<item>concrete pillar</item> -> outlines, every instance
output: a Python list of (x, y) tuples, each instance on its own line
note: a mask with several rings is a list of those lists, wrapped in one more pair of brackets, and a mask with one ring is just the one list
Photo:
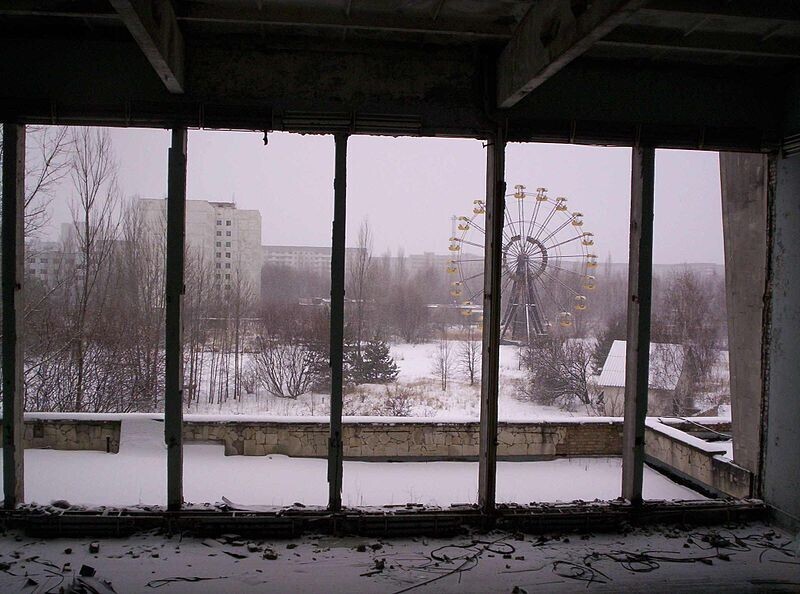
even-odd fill
[(348, 134), (336, 134), (335, 141), (334, 213), (332, 229), (331, 288), (330, 346), (331, 387), (330, 431), (328, 455), (329, 510), (335, 512), (341, 511), (341, 499), (343, 468), (342, 419), (343, 397), (344, 304), (345, 290), (345, 238), (347, 171), (347, 148)]
[(11, 509), (24, 502), (24, 479), (23, 414), (24, 400), (23, 341), (24, 218), (25, 136), (25, 126), (4, 122), (3, 129), (2, 199), (2, 227), (1, 231), (2, 251), (2, 327), (3, 445), (3, 470), (4, 508)]
[(800, 153), (791, 157), (777, 157), (775, 191), (770, 205), (769, 262), (767, 299), (768, 323), (766, 327), (765, 392), (767, 400), (767, 421), (765, 428), (763, 467), (763, 498), (772, 508), (778, 520), (795, 530), (800, 530), (800, 475), (798, 468), (800, 457)]
[(734, 462), (758, 475), (761, 440), (762, 380), (762, 331), (766, 282), (767, 248), (767, 211), (768, 157), (762, 154), (720, 153), (720, 166), (725, 257), (726, 293), (732, 427), (734, 442)]
[(496, 480), (498, 413), (499, 367), (501, 296), (502, 251), (506, 188), (505, 175), (505, 149), (506, 143), (504, 130), (499, 127), (495, 136), (488, 141), (487, 154), (485, 224), (483, 319), (479, 468), (479, 505), (486, 516), (494, 514), (496, 499)]
[(183, 356), (182, 313), (185, 290), (184, 279), (186, 199), (187, 130), (183, 128), (172, 129), (172, 144), (169, 153), (167, 211), (166, 297), (165, 376), (165, 439), (167, 446), (167, 506), (170, 511), (179, 511), (183, 503), (183, 486), (182, 413), (184, 380), (183, 373)]
[(622, 496), (636, 506), (642, 503), (645, 421), (648, 404), (649, 356), (651, 312), (653, 223), (655, 166), (655, 149), (647, 147), (633, 147), (632, 152), (631, 198), (629, 250), (627, 332), (623, 443)]

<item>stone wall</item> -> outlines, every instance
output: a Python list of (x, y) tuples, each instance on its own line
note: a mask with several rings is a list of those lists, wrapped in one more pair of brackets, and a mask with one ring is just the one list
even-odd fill
[[(344, 456), (350, 459), (374, 460), (477, 460), (479, 445), (479, 424), (475, 422), (388, 421), (360, 419), (343, 423)], [(750, 473), (722, 456), (724, 448), (698, 439), (680, 430), (697, 428), (691, 424), (670, 420), (663, 424), (650, 418), (647, 425), (645, 450), (648, 462), (664, 471), (710, 492), (737, 497), (750, 497), (752, 478)], [(262, 456), (270, 454), (322, 458), (327, 456), (329, 425), (317, 420), (306, 422), (249, 419), (245, 420), (205, 420), (193, 414), (184, 423), (184, 443), (215, 443), (224, 445), (226, 455)], [(556, 422), (500, 423), (498, 433), (498, 457), (502, 459), (535, 460), (561, 457), (620, 456), (622, 449), (622, 423), (620, 419), (601, 418)], [(78, 418), (26, 415), (24, 439), (25, 447), (67, 450), (119, 451), (121, 424), (125, 415), (110, 415), (106, 418)], [(729, 429), (724, 422), (711, 424), (717, 431)]]
[(663, 471), (712, 494), (742, 498), (751, 497), (752, 473), (735, 464), (723, 455), (727, 452), (723, 447), (697, 439), (679, 430), (654, 421), (648, 421), (645, 436), (645, 454), (647, 462)]
[[(115, 453), (119, 452), (120, 436), (120, 420), (94, 420), (61, 418), (57, 419), (49, 418), (30, 418), (26, 416), (23, 440), (24, 447), (32, 449), (79, 450), (94, 450)], [(2, 436), (2, 426), (0, 426), (0, 439)]]
[[(343, 426), (344, 456), (353, 459), (474, 459), (478, 457), (479, 439), (479, 423), (391, 422), (346, 422)], [(505, 458), (543, 459), (566, 456), (621, 456), (622, 422), (603, 420), (580, 422), (500, 423), (498, 437), (498, 456)], [(226, 455), (256, 455), (279, 454), (307, 457), (325, 457), (327, 453), (328, 425), (323, 423), (199, 421), (194, 419), (184, 423), (184, 438), (186, 442), (223, 443)]]

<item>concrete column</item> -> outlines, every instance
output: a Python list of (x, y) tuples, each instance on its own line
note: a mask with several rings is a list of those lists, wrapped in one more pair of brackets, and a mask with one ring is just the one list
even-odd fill
[(642, 503), (645, 421), (648, 404), (649, 357), (651, 310), (653, 221), (655, 165), (655, 149), (648, 147), (633, 147), (632, 152), (631, 202), (630, 221), (626, 360), (623, 445), (622, 496), (636, 506)]
[(25, 126), (4, 122), (3, 129), (2, 199), (2, 304), (3, 442), (3, 470), (4, 508), (11, 509), (24, 502), (24, 479), (23, 414), (24, 400), (23, 341), (24, 222)]
[(347, 170), (347, 148), (348, 134), (336, 134), (335, 141), (334, 213), (332, 229), (331, 288), (330, 346), (331, 385), (330, 430), (328, 456), (329, 510), (336, 512), (341, 510), (341, 498), (343, 466), (342, 419), (343, 395), (344, 300), (345, 294), (345, 237)]
[(766, 282), (767, 248), (767, 209), (768, 159), (766, 155), (741, 153), (719, 153), (722, 197), (722, 210), (725, 252), (726, 294), (732, 425), (734, 444), (734, 462), (758, 475), (761, 440), (762, 380), (762, 331)]
[(167, 214), (166, 302), (165, 371), (165, 439), (167, 446), (167, 506), (170, 511), (180, 510), (183, 503), (183, 467), (182, 432), (183, 418), (182, 413), (184, 380), (183, 373), (183, 344), (182, 313), (185, 290), (184, 279), (186, 198), (187, 130), (183, 128), (172, 129), (172, 145), (169, 152)]
[(763, 498), (772, 508), (780, 522), (796, 530), (800, 530), (800, 475), (797, 468), (800, 457), (800, 153), (789, 157), (777, 157), (775, 190), (770, 209), (768, 300), (768, 323), (766, 327), (765, 392), (767, 400), (767, 421), (765, 428), (763, 467)]
[(481, 391), (479, 470), (479, 505), (486, 516), (494, 514), (496, 499), (496, 478), (498, 414), (499, 364), (501, 302), (502, 251), (506, 187), (505, 176), (505, 131), (499, 127), (494, 137), (489, 139), (487, 149), (485, 236)]

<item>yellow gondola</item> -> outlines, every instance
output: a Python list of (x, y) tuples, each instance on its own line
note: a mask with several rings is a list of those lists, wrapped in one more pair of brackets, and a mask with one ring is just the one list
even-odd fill
[(584, 311), (587, 307), (587, 300), (585, 296), (581, 295), (576, 295), (574, 299), (575, 301), (575, 306), (574, 306), (577, 311)]
[(556, 198), (555, 209), (555, 210), (560, 211), (566, 211), (567, 209), (567, 198), (562, 196)]

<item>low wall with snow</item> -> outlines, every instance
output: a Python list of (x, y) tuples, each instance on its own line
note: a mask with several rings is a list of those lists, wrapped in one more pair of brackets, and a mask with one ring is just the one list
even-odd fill
[[(343, 429), (343, 445), (345, 458), (368, 460), (472, 460), (479, 456), (479, 423), (418, 419), (344, 418)], [(226, 455), (262, 456), (272, 454), (282, 454), (294, 457), (323, 458), (327, 456), (329, 426), (324, 418), (307, 418), (219, 417), (187, 414), (184, 421), (184, 443), (216, 443), (224, 446)], [(725, 447), (693, 437), (679, 428), (695, 429), (694, 425), (675, 420), (647, 419), (645, 450), (648, 463), (710, 492), (737, 497), (750, 497), (752, 475), (725, 457)], [(622, 419), (602, 417), (531, 422), (500, 422), (498, 434), (498, 456), (503, 459), (537, 460), (563, 457), (620, 456), (622, 451)], [(117, 453), (120, 448), (121, 424), (127, 419), (163, 419), (163, 415), (145, 414), (120, 415), (58, 414), (35, 413), (25, 415), (24, 447), (65, 450), (93, 450)], [(703, 422), (716, 430), (724, 429), (724, 424), (707, 422), (715, 419), (708, 419)]]
[[(120, 438), (120, 421), (111, 419), (63, 418), (40, 418), (26, 415), (23, 439), (24, 447), (32, 449), (81, 450), (94, 450), (115, 453), (119, 452)], [(0, 426), (0, 440), (2, 437), (2, 426)]]
[(677, 428), (649, 418), (646, 423), (645, 444), (645, 459), (651, 465), (714, 494), (739, 498), (751, 497), (752, 481), (752, 474), (726, 457), (726, 448), (722, 445), (704, 441), (692, 436)]
[[(343, 423), (343, 444), (345, 457), (355, 459), (477, 459), (479, 446), (479, 424), (475, 422), (431, 422), (365, 421)], [(256, 455), (279, 454), (302, 457), (326, 457), (329, 428), (326, 423), (256, 421), (201, 421), (195, 416), (184, 424), (184, 438), (187, 442), (224, 443), (226, 455)], [(498, 456), (537, 459), (573, 456), (617, 456), (621, 454), (622, 427), (619, 421), (590, 420), (582, 422), (500, 423), (498, 439)]]
[[(446, 422), (429, 419), (389, 419), (377, 417), (344, 418), (343, 429), (344, 456), (353, 459), (373, 459), (468, 460), (477, 458), (479, 446), (479, 422)], [(224, 445), (226, 455), (261, 456), (271, 454), (323, 458), (327, 456), (329, 425), (323, 418), (301, 418), (218, 417), (186, 414), (183, 431), (185, 443), (216, 443)], [(619, 418), (582, 418), (557, 421), (499, 423), (498, 455), (503, 458), (536, 459), (577, 456), (621, 456), (622, 424)], [(163, 415), (81, 414), (26, 413), (25, 447), (45, 449), (119, 451), (121, 422), (128, 418), (162, 419)]]

